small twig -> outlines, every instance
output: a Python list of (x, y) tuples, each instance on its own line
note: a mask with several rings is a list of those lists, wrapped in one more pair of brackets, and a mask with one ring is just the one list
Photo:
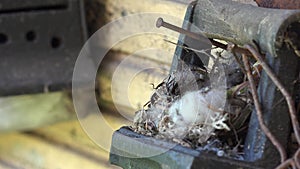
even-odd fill
[(294, 157), (295, 165), (296, 165), (298, 169), (300, 169), (300, 147), (294, 155)]
[(278, 99), (280, 100), (276, 102), (272, 107), (272, 109), (276, 108), (276, 106), (277, 106), (283, 102), (284, 100), (284, 98), (280, 98), (282, 99)]
[(237, 133), (239, 133), (247, 129), (248, 128), (247, 124), (246, 126), (244, 126), (237, 130)]
[(241, 61), (238, 57), (236, 53), (234, 52), (232, 52), (233, 55), (239, 66), (244, 74), (246, 74), (245, 68), (244, 67)]
[(285, 161), (275, 168), (278, 169), (285, 169), (289, 167), (290, 166), (292, 166), (293, 169), (295, 169), (296, 165), (295, 167), (295, 163), (293, 159), (289, 159)]
[(231, 122), (230, 119), (228, 122), (230, 126), (231, 127), (235, 137), (236, 141), (238, 144), (239, 146), (240, 143), (239, 138), (237, 132), (235, 128)]
[(285, 169), (289, 167), (290, 165), (292, 168), (293, 169), (300, 169), (300, 148), (299, 148), (292, 158), (289, 159), (285, 161), (275, 168), (278, 169)]
[(245, 68), (247, 75), (248, 80), (254, 102), (259, 123), (260, 126), (263, 131), (270, 140), (275, 147), (276, 147), (280, 154), (281, 158), (281, 162), (283, 162), (285, 161), (287, 157), (286, 152), (282, 145), (279, 142), (274, 136), (264, 123), (263, 118), (261, 106), (259, 102), (258, 96), (255, 83), (252, 75), (250, 66), (248, 58), (245, 54), (242, 54), (242, 57)]
[[(246, 81), (242, 82), (241, 84), (237, 85), (235, 90), (233, 91), (232, 96), (236, 96), (238, 92), (244, 89), (244, 88), (248, 86), (248, 82)], [(246, 74), (246, 70), (245, 73), (243, 74)]]
[(256, 49), (249, 45), (245, 45), (245, 48), (249, 50), (255, 58), (258, 62), (259, 61), (264, 70), (268, 75), (281, 92), (285, 98), (287, 102), (291, 119), (293, 128), (297, 141), (298, 145), (300, 145), (300, 131), (299, 124), (296, 113), (296, 109), (295, 104), (292, 98), (292, 97), (281, 82), (279, 80), (276, 76), (275, 74), (265, 61), (262, 58), (262, 57), (259, 52), (256, 51)]
[[(256, 70), (257, 74), (258, 75), (256, 76), (261, 77), (261, 75), (260, 71), (261, 71), (259, 66), (258, 68), (259, 64), (257, 65), (256, 66), (256, 62), (253, 66), (254, 70), (255, 68), (254, 74)], [(257, 63), (258, 63), (258, 62), (257, 61)]]
[(227, 44), (227, 46), (226, 50), (228, 50), (230, 52), (235, 53), (239, 53), (247, 55), (247, 56), (251, 56), (251, 53), (246, 49), (242, 48), (235, 44), (231, 43)]

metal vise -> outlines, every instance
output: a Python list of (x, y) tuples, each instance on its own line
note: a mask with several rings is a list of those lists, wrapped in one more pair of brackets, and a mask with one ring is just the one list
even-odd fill
[[(199, 32), (212, 39), (218, 39), (233, 43), (242, 46), (246, 44), (256, 44), (265, 55), (267, 62), (290, 92), (293, 93), (294, 89), (294, 82), (299, 74), (300, 60), (300, 45), (299, 41), (300, 35), (300, 10), (286, 10), (262, 8), (235, 2), (228, 0), (199, 0), (190, 4), (187, 10), (184, 23), (182, 28), (190, 32), (196, 33)], [(178, 146), (164, 153), (154, 157), (144, 158), (128, 158), (119, 154), (137, 154), (145, 152), (153, 151), (158, 148), (164, 149), (166, 144), (172, 144), (146, 137), (135, 133), (126, 128), (122, 128), (114, 133), (112, 143), (110, 159), (111, 163), (127, 168), (131, 167), (138, 168), (147, 165), (153, 166), (155, 168), (163, 168), (163, 166), (169, 166), (171, 168), (273, 168), (278, 165), (280, 160), (278, 152), (260, 129), (258, 121), (254, 111), (251, 117), (247, 136), (245, 139), (244, 156), (244, 160), (231, 159)], [(259, 99), (263, 109), (265, 123), (282, 145), (286, 146), (291, 133), (287, 104), (281, 101), (282, 95), (263, 70), (258, 90)], [(179, 46), (185, 45), (197, 49), (201, 49), (199, 42), (195, 36), (181, 34), (178, 42)], [(173, 59), (172, 70), (178, 69), (178, 60), (184, 60), (185, 50), (178, 46)], [(132, 152), (132, 149), (125, 147), (133, 147), (136, 145), (143, 147), (142, 150), (135, 149), (133, 150), (142, 152)], [(208, 65), (208, 58), (204, 55), (200, 55), (202, 61)], [(127, 145), (120, 149), (119, 144)]]

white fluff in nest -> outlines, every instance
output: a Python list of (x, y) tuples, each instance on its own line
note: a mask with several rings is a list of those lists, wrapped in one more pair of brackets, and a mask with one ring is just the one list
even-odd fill
[(214, 134), (215, 129), (223, 130), (221, 129), (230, 130), (230, 129), (225, 122), (227, 119), (227, 114), (224, 113), (223, 110), (225, 103), (226, 94), (224, 90), (212, 89), (206, 93), (200, 91), (196, 91), (188, 92), (185, 94), (178, 100), (172, 104), (168, 111), (168, 116), (171, 123), (165, 127), (160, 126), (159, 130), (160, 133), (169, 138), (183, 138), (187, 136), (189, 137), (198, 138), (198, 143), (203, 143)]

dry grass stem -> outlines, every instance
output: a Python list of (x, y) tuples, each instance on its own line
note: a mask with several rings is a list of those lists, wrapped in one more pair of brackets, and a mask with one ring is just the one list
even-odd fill
[(244, 53), (242, 56), (242, 57), (245, 68), (251, 91), (254, 102), (259, 123), (260, 126), (263, 131), (270, 140), (275, 147), (276, 147), (280, 154), (281, 158), (281, 162), (283, 162), (285, 161), (287, 157), (285, 149), (283, 147), (270, 131), (264, 123), (263, 118), (261, 106), (259, 102), (258, 96), (255, 83), (252, 75), (250, 66), (248, 58)]
[(288, 92), (284, 86), (276, 76), (275, 74), (265, 61), (262, 58), (262, 57), (259, 52), (258, 53), (256, 49), (249, 45), (245, 45), (245, 48), (249, 50), (255, 58), (258, 62), (259, 61), (264, 70), (268, 75), (281, 92), (285, 98), (287, 102), (291, 119), (293, 128), (298, 144), (299, 146), (300, 144), (300, 129), (299, 124), (296, 113), (296, 109), (294, 101), (292, 98), (291, 94)]

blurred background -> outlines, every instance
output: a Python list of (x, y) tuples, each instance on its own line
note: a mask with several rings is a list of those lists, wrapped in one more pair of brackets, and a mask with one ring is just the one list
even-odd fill
[[(0, 168), (65, 169), (88, 168), (118, 168), (108, 163), (109, 153), (91, 140), (79, 124), (72, 102), (71, 87), (71, 80), (74, 63), (85, 41), (101, 27), (110, 22), (127, 15), (146, 12), (152, 12), (169, 15), (183, 19), (189, 1), (177, 0), (170, 1), (164, 0), (47, 0), (0, 0), (0, 55), (1, 59), (0, 68), (0, 95)], [(157, 85), (168, 72), (176, 45), (164, 41), (164, 35), (155, 35), (149, 34), (131, 37), (115, 45), (109, 52), (101, 64), (96, 81), (96, 93), (99, 104), (104, 117), (111, 127), (115, 130), (124, 125), (130, 124), (130, 120), (126, 119), (117, 111), (116, 106), (122, 107), (123, 114), (133, 117), (135, 111), (142, 107), (148, 100), (153, 90), (151, 84)], [(130, 54), (131, 60), (121, 67), (120, 82), (112, 89), (112, 78), (119, 65)], [(158, 70), (139, 71), (138, 65), (142, 63), (163, 68)], [(105, 139), (110, 142), (111, 133), (106, 133), (107, 131), (95, 128), (94, 132), (98, 134), (100, 138)], [(138, 51), (149, 47), (162, 49), (170, 54), (142, 52)], [(122, 83), (122, 79), (133, 73), (137, 73), (130, 85)], [(85, 119), (91, 124), (98, 123), (92, 115), (86, 115)], [(127, 96), (130, 103), (125, 103), (119, 96)], [(177, 38), (167, 39), (176, 42)], [(123, 85), (126, 90), (121, 91)], [(124, 29), (121, 24), (119, 29)]]

